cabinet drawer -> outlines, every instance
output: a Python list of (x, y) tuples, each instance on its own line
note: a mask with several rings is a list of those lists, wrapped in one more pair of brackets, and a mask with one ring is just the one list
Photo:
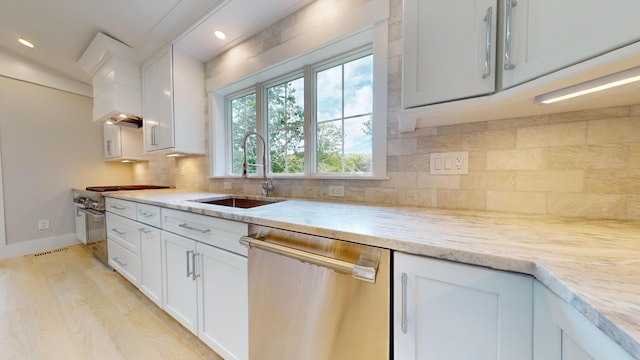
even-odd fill
[(139, 230), (142, 226), (138, 223), (132, 220), (113, 214), (107, 213), (107, 238), (114, 241), (135, 254), (139, 254), (139, 241), (140, 237)]
[(136, 219), (136, 203), (124, 200), (111, 198), (105, 198), (105, 210), (112, 213), (116, 214), (132, 219)]
[(160, 207), (146, 204), (137, 203), (136, 219), (139, 221), (152, 226), (160, 228), (161, 226), (161, 222)]
[(248, 234), (248, 224), (196, 214), (169, 209), (162, 208), (162, 229), (211, 245), (245, 256), (247, 256), (247, 249), (239, 243), (240, 237)]
[(138, 287), (138, 283), (140, 275), (140, 264), (139, 257), (110, 239), (107, 240), (109, 257), (108, 262), (111, 266), (128, 280)]

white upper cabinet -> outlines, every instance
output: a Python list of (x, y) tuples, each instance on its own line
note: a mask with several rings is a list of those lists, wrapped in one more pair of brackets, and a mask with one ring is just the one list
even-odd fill
[(81, 66), (92, 78), (93, 100), (93, 121), (99, 122), (112, 121), (116, 122), (128, 118), (137, 118), (142, 114), (141, 101), (141, 84), (140, 65), (135, 52), (132, 48), (102, 33), (98, 32), (78, 62)]
[(477, 0), (445, 1), (405, 0), (404, 5), (403, 62), (403, 108), (407, 108), (446, 101), (493, 93), (495, 89), (496, 63), (496, 26), (498, 18), (497, 0)]
[[(545, 76), (638, 42), (640, 37), (636, 14), (640, 13), (640, 2), (636, 0), (624, 0), (614, 3), (595, 0), (582, 1), (522, 0), (466, 0), (460, 1), (404, 0), (402, 108), (407, 109), (430, 105), (440, 106), (442, 113), (460, 111), (442, 108), (443, 103), (500, 93), (504, 90)], [(579, 71), (586, 72), (588, 68), (565, 74), (556, 79), (572, 76), (582, 82)], [(511, 101), (510, 96), (504, 96), (499, 99), (510, 99), (501, 104), (492, 101), (493, 109)], [(414, 115), (418, 118), (434, 118), (430, 112)], [(572, 84), (569, 77), (565, 82)]]
[(163, 151), (191, 154), (205, 154), (204, 131), (205, 92), (204, 77), (204, 69), (202, 63), (168, 47), (154, 56), (143, 65), (142, 70), (143, 93), (144, 147), (146, 152)]
[(136, 128), (123, 127), (117, 125), (103, 124), (104, 138), (104, 156), (105, 160), (147, 160), (143, 152), (143, 136), (142, 129)]
[(507, 88), (605, 53), (640, 40), (640, 29), (638, 25), (638, 15), (640, 11), (640, 2), (636, 0), (624, 0), (613, 2), (594, 0), (581, 1), (575, 0), (556, 1), (550, 0), (505, 0), (504, 43), (504, 54), (510, 54), (512, 67), (509, 71), (506, 64), (502, 80), (502, 87)]

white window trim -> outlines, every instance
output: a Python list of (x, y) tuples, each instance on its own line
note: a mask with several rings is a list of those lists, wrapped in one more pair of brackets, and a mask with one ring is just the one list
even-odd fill
[[(322, 174), (308, 173), (304, 175), (294, 174), (273, 174), (277, 178), (368, 179), (386, 179), (387, 96), (388, 52), (388, 20), (389, 4), (388, 0), (372, 0), (371, 2), (329, 21), (246, 62), (206, 80), (209, 102), (210, 178), (236, 178), (240, 175), (231, 175), (228, 157), (228, 127), (225, 115), (226, 96), (264, 81), (269, 80), (302, 68), (307, 64), (313, 64), (367, 45), (373, 46), (373, 136), (372, 175), (332, 174)], [(305, 159), (305, 163), (310, 165), (310, 159)]]

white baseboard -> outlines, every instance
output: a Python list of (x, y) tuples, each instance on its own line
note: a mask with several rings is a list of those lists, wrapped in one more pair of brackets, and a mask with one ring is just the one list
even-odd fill
[(69, 246), (77, 245), (82, 243), (76, 238), (75, 233), (51, 237), (43, 238), (12, 244), (8, 244), (4, 246), (0, 246), (0, 260), (23, 256), (26, 255), (39, 253), (53, 250)]

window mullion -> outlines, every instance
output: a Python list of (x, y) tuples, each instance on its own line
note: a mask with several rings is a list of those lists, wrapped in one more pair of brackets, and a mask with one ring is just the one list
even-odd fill
[[(266, 142), (265, 147), (267, 150), (267, 157), (266, 162), (269, 163), (268, 155), (269, 156), (268, 148), (269, 150), (268, 137), (268, 128), (266, 122), (267, 116), (267, 112), (266, 92), (262, 83), (258, 83), (255, 85), (256, 97), (256, 131), (261, 134), (262, 134)], [(263, 147), (260, 139), (256, 137), (256, 163), (266, 167), (266, 164), (262, 164), (263, 153), (262, 149)], [(271, 172), (269, 168), (267, 168), (267, 173)], [(260, 172), (256, 170), (257, 174), (263, 171)]]
[(315, 74), (311, 66), (307, 64), (304, 68), (304, 151), (304, 175), (310, 175), (316, 172), (317, 167), (316, 144), (316, 136), (317, 128), (315, 112), (316, 107), (314, 99), (316, 98)]

